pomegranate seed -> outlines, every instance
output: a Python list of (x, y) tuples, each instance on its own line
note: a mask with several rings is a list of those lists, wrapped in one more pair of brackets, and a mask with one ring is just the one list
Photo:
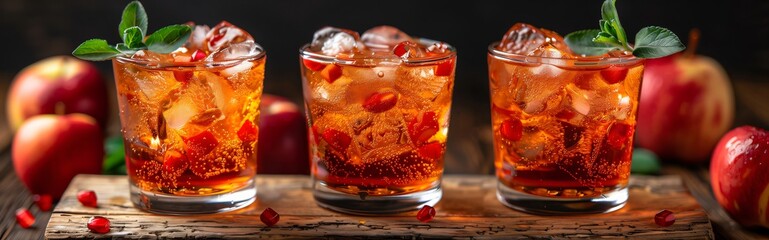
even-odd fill
[(102, 234), (110, 232), (110, 221), (106, 218), (99, 216), (94, 216), (89, 219), (87, 223), (87, 228), (92, 232), (98, 233)]
[(33, 196), (33, 200), (41, 211), (47, 211), (51, 210), (52, 204), (52, 199), (51, 195), (44, 194), (42, 195), (37, 195), (37, 194)]
[(421, 157), (434, 160), (439, 158), (443, 156), (443, 147), (441, 143), (437, 142), (432, 142), (420, 147), (419, 147), (417, 152)]
[(185, 140), (186, 145), (185, 149), (188, 157), (192, 158), (197, 159), (209, 153), (219, 144), (217, 138), (209, 131), (207, 130)]
[(266, 208), (260, 215), (260, 220), (265, 224), (268, 226), (272, 226), (276, 224), (279, 220), (280, 216), (277, 212), (270, 208)]
[(334, 129), (327, 129), (322, 133), (322, 138), (333, 148), (337, 150), (342, 152), (346, 150), (349, 146), (351, 142), (351, 137), (345, 133)]
[(302, 61), (305, 67), (313, 71), (317, 71), (321, 70), (325, 68), (326, 64), (324, 64), (307, 59), (303, 59)]
[(162, 167), (162, 175), (167, 179), (174, 179), (180, 176), (184, 171), (188, 169), (189, 165), (188, 161), (186, 156), (179, 152), (174, 150), (170, 150), (165, 152), (164, 161)]
[(421, 208), (417, 214), (416, 218), (420, 221), (426, 223), (432, 221), (436, 213), (435, 209), (430, 206), (426, 205)]
[(15, 214), (17, 222), (22, 228), (29, 228), (35, 223), (35, 219), (28, 209), (24, 208), (21, 208), (17, 210)]
[(366, 111), (374, 113), (379, 113), (384, 112), (393, 108), (396, 104), (398, 99), (398, 94), (391, 92), (379, 92), (371, 95), (363, 102), (362, 106)]
[(394, 45), (393, 52), (394, 54), (399, 57), (404, 57), (408, 52), (407, 45), (411, 44), (410, 43), (409, 41), (405, 41), (398, 43), (395, 47)]
[(244, 142), (249, 142), (256, 141), (258, 138), (259, 129), (252, 122), (247, 120), (243, 124), (240, 128), (237, 133), (238, 137)]
[(174, 79), (175, 77), (176, 81), (184, 83), (188, 83), (191, 78), (192, 78), (194, 74), (193, 71), (173, 71)]
[(508, 140), (513, 141), (517, 141), (521, 139), (522, 137), (522, 129), (523, 131), (522, 122), (518, 119), (508, 119), (503, 122), (500, 127), (500, 132), (502, 137)]
[(623, 123), (615, 123), (610, 127), (607, 142), (608, 140), (608, 144), (616, 149), (622, 149), (631, 139), (633, 135), (633, 129), (630, 125)]
[(78, 200), (83, 206), (96, 208), (97, 206), (97, 197), (94, 191), (90, 190), (82, 190), (77, 193), (77, 198)]
[(411, 139), (415, 144), (420, 145), (427, 141), (439, 131), (439, 126), (437, 114), (431, 111), (422, 113), (421, 116), (416, 117), (410, 120), (407, 125)]
[(454, 66), (453, 59), (451, 59), (438, 64), (436, 67), (434, 75), (437, 76), (450, 76), (454, 68)]
[(199, 50), (195, 50), (192, 54), (191, 57), (191, 61), (197, 61), (202, 60), (207, 56), (204, 52)]
[(664, 227), (670, 226), (675, 223), (676, 218), (675, 217), (674, 213), (670, 211), (665, 209), (656, 214), (654, 218), (655, 223), (659, 226)]
[(338, 79), (342, 74), (342, 68), (334, 64), (328, 64), (321, 72), (321, 77), (323, 77), (328, 83), (332, 83)]
[(614, 84), (624, 80), (626, 77), (628, 72), (628, 68), (624, 67), (623, 67), (612, 66), (608, 68), (601, 71), (600, 73), (604, 80), (606, 82), (610, 84)]

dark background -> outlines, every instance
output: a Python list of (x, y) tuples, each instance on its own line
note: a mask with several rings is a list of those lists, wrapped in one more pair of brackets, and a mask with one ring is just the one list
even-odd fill
[[(265, 92), (289, 97), (297, 102), (301, 102), (301, 87), (298, 60), (298, 48), (311, 40), (314, 31), (328, 25), (351, 29), (362, 32), (369, 28), (384, 24), (396, 26), (409, 34), (448, 42), (458, 49), (458, 60), (452, 117), (449, 162), (458, 162), (453, 165), (447, 164), (447, 172), (488, 172), (491, 168), (491, 153), (483, 145), (489, 119), (486, 48), (491, 42), (499, 40), (508, 28), (517, 22), (525, 22), (564, 34), (586, 28), (598, 28), (601, 0), (583, 1), (564, 0), (536, 1), (464, 1), (460, 3), (449, 1), (215, 1), (208, 0), (174, 1), (147, 1), (142, 1), (148, 13), (150, 32), (166, 25), (191, 21), (212, 26), (225, 19), (251, 33), (259, 44), (267, 50), (268, 57), (265, 84)], [(667, 27), (679, 35), (685, 43), (690, 28), (699, 28), (703, 34), (697, 51), (721, 62), (730, 74), (754, 74), (766, 78), (769, 66), (769, 1), (749, 0), (719, 1), (619, 0), (618, 9), (623, 24), (631, 38), (642, 27), (652, 25)], [(119, 41), (117, 30), (122, 10), (129, 1), (83, 0), (42, 0), (38, 1), (2, 0), (0, 4), (0, 27), (2, 46), (0, 73), (8, 79), (24, 67), (39, 59), (58, 54), (69, 54), (79, 43), (90, 38), (103, 38), (113, 44)], [(107, 62), (98, 62), (99, 66), (111, 80), (111, 65)]]

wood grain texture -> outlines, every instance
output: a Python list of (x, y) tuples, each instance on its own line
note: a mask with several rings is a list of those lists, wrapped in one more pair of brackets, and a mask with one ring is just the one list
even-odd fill
[[(512, 210), (500, 204), (495, 197), (496, 180), (492, 176), (470, 175), (448, 175), (443, 179), (444, 196), (442, 201), (436, 205), (437, 214), (434, 221), (425, 224), (415, 220), (415, 212), (376, 217), (347, 215), (322, 209), (313, 202), (310, 179), (306, 176), (264, 175), (257, 176), (258, 200), (247, 208), (230, 213), (186, 216), (168, 216), (151, 214), (135, 209), (128, 199), (127, 180), (125, 176), (80, 175), (74, 179), (62, 200), (55, 209), (46, 230), (45, 237), (50, 239), (115, 237), (136, 238), (265, 238), (331, 238), (335, 237), (354, 238), (386, 237), (397, 238), (439, 238), (454, 237), (483, 239), (488, 238), (573, 238), (596, 237), (624, 237), (713, 239), (712, 228), (705, 212), (683, 186), (678, 176), (647, 177), (634, 175), (631, 179), (630, 200), (625, 208), (613, 213), (569, 216), (535, 216)], [(106, 235), (93, 234), (86, 230), (86, 221), (93, 215), (102, 215), (112, 220), (112, 232)], [(91, 189), (96, 191), (100, 200), (99, 208), (87, 208), (79, 205), (74, 194), (81, 189)], [(662, 209), (668, 209), (676, 213), (677, 220), (675, 224), (665, 228), (656, 226), (653, 222), (653, 215)], [(258, 216), (267, 206), (275, 209), (281, 216), (280, 222), (272, 227), (265, 227)]]

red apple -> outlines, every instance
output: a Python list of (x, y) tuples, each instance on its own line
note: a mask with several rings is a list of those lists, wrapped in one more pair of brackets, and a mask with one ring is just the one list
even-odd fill
[(734, 220), (747, 227), (760, 226), (769, 228), (769, 212), (767, 208), (769, 201), (769, 152), (769, 131), (749, 126), (742, 126), (729, 132), (721, 138), (713, 153), (710, 170), (712, 188), (718, 202)]
[(67, 115), (37, 115), (24, 122), (18, 130), (13, 141), (12, 150), (12, 157), (16, 173), (32, 194), (49, 194), (55, 199), (60, 198), (72, 178), (78, 174), (97, 174), (101, 172), (104, 153), (104, 149), (101, 129), (94, 119), (87, 115), (81, 114), (71, 114)]
[(693, 36), (689, 43), (689, 52), (656, 59), (646, 60), (639, 106), (636, 132), (637, 144), (654, 152), (664, 159), (674, 159), (686, 163), (696, 163), (705, 162), (719, 138), (732, 126), (734, 115), (734, 98), (729, 78), (723, 68), (713, 59), (703, 56), (692, 54), (697, 37)]
[(259, 136), (257, 158), (257, 165), (258, 173), (281, 174), (309, 174), (309, 159), (306, 121), (298, 106), (289, 100), (284, 98), (272, 95), (264, 94), (262, 100), (260, 107), (261, 113), (259, 127)]
[(107, 90), (104, 79), (95, 66), (91, 63), (67, 56), (49, 57), (22, 70), (16, 77), (9, 91), (7, 102), (7, 113), (12, 130), (18, 129), (22, 122), (33, 116), (43, 114), (58, 114), (81, 113), (89, 115), (95, 119), (102, 127), (106, 125), (108, 114), (108, 101)]

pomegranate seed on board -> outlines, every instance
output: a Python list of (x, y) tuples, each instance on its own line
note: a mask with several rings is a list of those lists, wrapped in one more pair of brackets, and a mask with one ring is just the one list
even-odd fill
[(106, 218), (99, 216), (94, 216), (89, 219), (87, 223), (87, 228), (91, 231), (93, 232), (102, 234), (110, 232), (110, 221)]
[(662, 227), (666, 227), (671, 225), (674, 224), (674, 223), (676, 219), (674, 213), (668, 210), (663, 210), (661, 211), (655, 215), (654, 220), (656, 224)]
[(82, 190), (77, 193), (77, 198), (80, 203), (84, 206), (96, 208), (97, 206), (97, 197), (94, 191), (88, 190)]
[(426, 223), (432, 221), (436, 213), (435, 209), (430, 206), (426, 205), (421, 208), (417, 214), (416, 218), (420, 221)]
[(268, 226), (272, 226), (276, 224), (279, 220), (280, 216), (277, 212), (270, 208), (266, 208), (260, 215), (260, 220), (265, 224)]

